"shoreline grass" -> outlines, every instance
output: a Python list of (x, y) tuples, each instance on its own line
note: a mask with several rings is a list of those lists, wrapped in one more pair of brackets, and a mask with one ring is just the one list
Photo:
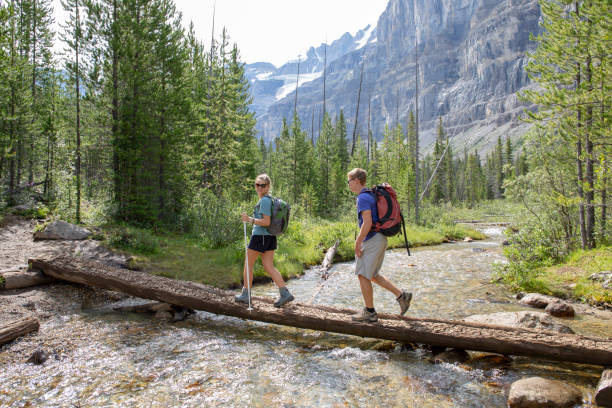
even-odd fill
[[(131, 267), (158, 275), (173, 278), (198, 282), (226, 289), (240, 287), (244, 260), (244, 241), (237, 242), (222, 248), (212, 249), (204, 247), (200, 239), (170, 234), (157, 235), (148, 230), (123, 225), (121, 226), (107, 226), (103, 228), (107, 237), (105, 244), (114, 249), (126, 252), (133, 256)], [(275, 255), (275, 265), (285, 280), (301, 276), (306, 268), (320, 264), (328, 248), (332, 246), (336, 240), (340, 241), (335, 261), (340, 262), (354, 259), (354, 238), (357, 231), (354, 221), (340, 221), (311, 220), (307, 221), (293, 221), (285, 234), (279, 237), (279, 248)], [(412, 247), (438, 244), (458, 240), (468, 236), (474, 239), (485, 239), (484, 234), (461, 225), (439, 226), (435, 228), (418, 227), (407, 224), (407, 237)], [(270, 282), (269, 278), (258, 259), (253, 272), (255, 283)], [(402, 234), (389, 238), (389, 249), (405, 247)]]
[(612, 290), (603, 287), (602, 282), (590, 280), (589, 276), (595, 273), (612, 271), (612, 246), (603, 246), (590, 250), (577, 250), (571, 253), (565, 262), (555, 265), (543, 268), (537, 276), (533, 278), (533, 286), (540, 288), (540, 293), (571, 299), (594, 305), (612, 305)]

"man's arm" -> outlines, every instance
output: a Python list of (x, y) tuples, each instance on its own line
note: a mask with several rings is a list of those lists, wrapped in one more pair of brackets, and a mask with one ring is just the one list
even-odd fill
[(358, 235), (355, 242), (355, 253), (357, 257), (360, 257), (362, 253), (362, 248), (361, 248), (363, 241), (367, 235), (370, 231), (372, 226), (372, 221), (371, 210), (362, 210), (361, 214), (363, 222)]

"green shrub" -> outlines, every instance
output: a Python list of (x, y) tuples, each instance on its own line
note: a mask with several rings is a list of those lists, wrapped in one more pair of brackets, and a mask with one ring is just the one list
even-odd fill
[(22, 216), (26, 218), (35, 219), (46, 219), (50, 211), (48, 207), (42, 204), (31, 207), (26, 210), (14, 210), (14, 214)]
[(507, 233), (509, 245), (504, 248), (504, 253), (508, 262), (504, 264), (497, 264), (495, 268), (500, 278), (514, 290), (534, 291), (544, 293), (548, 292), (544, 284), (538, 279), (542, 274), (543, 268), (553, 265), (562, 261), (563, 257), (558, 251), (557, 246), (553, 243), (548, 235), (542, 230), (532, 226), (526, 226), (516, 233), (509, 229)]
[(161, 246), (160, 239), (154, 236), (152, 232), (148, 230), (125, 226), (121, 226), (110, 231), (108, 241), (111, 246), (117, 248), (144, 254), (153, 254), (158, 253)]

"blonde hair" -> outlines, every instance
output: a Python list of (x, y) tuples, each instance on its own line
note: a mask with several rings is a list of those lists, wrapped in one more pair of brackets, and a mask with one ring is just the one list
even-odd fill
[(353, 169), (347, 173), (347, 177), (350, 179), (358, 179), (361, 185), (366, 185), (367, 173), (364, 169), (359, 168), (355, 168)]
[(267, 174), (263, 173), (263, 174), (258, 175), (255, 180), (257, 183), (257, 181), (261, 181), (265, 183), (266, 184), (270, 185), (270, 189), (272, 187), (271, 184), (271, 180), (269, 176)]

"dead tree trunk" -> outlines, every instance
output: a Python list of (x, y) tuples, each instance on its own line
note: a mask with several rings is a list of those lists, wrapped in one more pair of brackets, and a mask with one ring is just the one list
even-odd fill
[(11, 321), (7, 324), (1, 327), (0, 328), (0, 346), (10, 342), (15, 339), (31, 332), (39, 330), (39, 323), (37, 319), (29, 316), (22, 319)]
[(327, 277), (327, 274), (333, 263), (333, 260), (337, 251), (338, 246), (340, 241), (336, 239), (336, 242), (327, 251), (321, 266), (321, 274), (324, 279), (328, 278)]
[(0, 273), (0, 289), (16, 289), (34, 286), (49, 283), (53, 281), (53, 278), (43, 274), (39, 271), (8, 271)]
[(282, 308), (274, 308), (272, 298), (253, 297), (253, 309), (249, 311), (245, 306), (234, 301), (232, 292), (191, 282), (174, 280), (140, 271), (132, 271), (60, 256), (47, 259), (30, 259), (32, 266), (55, 278), (102, 288), (121, 291), (138, 297), (156, 300), (196, 310), (293, 327), (392, 340), (405, 343), (419, 343), (470, 350), (488, 351), (502, 354), (523, 355), (544, 359), (601, 365), (612, 365), (612, 340), (531, 329), (519, 329), (507, 327), (430, 318), (408, 318), (393, 314), (379, 313), (379, 321), (375, 323), (355, 322), (350, 318), (357, 310), (300, 303), (296, 302)]

